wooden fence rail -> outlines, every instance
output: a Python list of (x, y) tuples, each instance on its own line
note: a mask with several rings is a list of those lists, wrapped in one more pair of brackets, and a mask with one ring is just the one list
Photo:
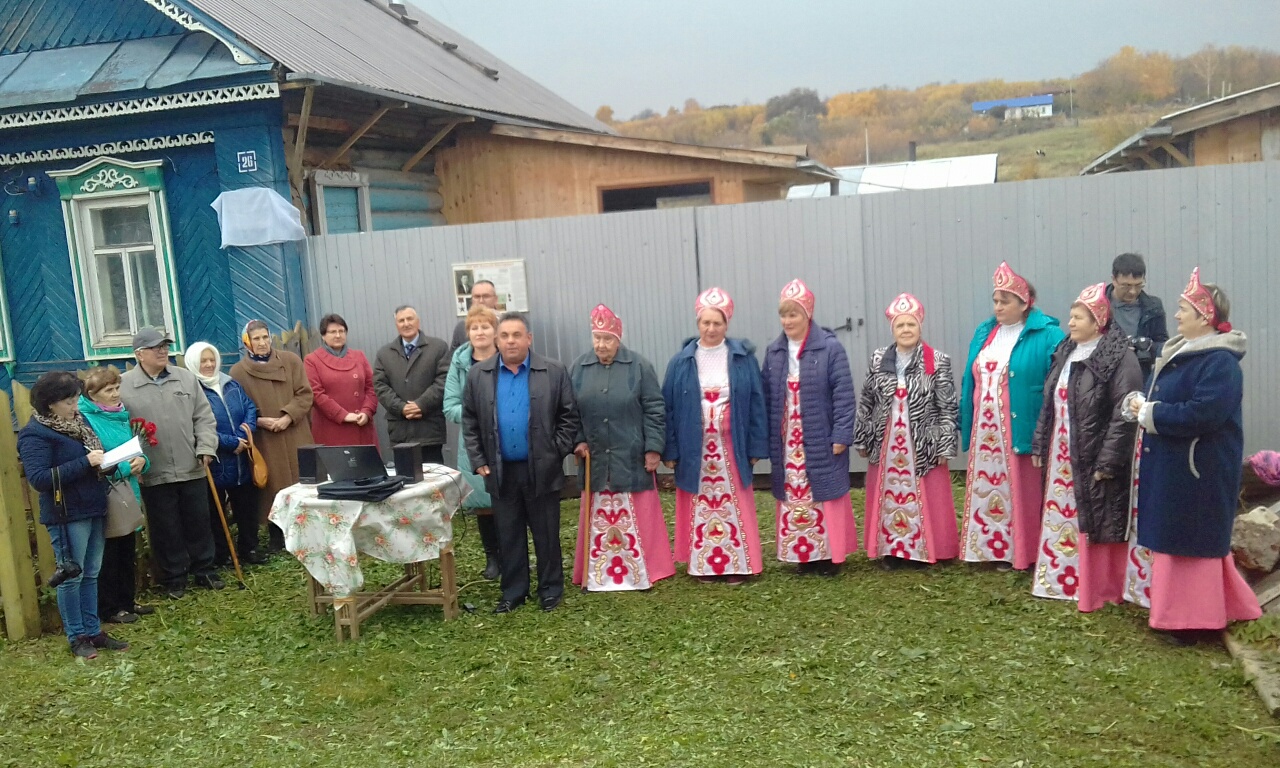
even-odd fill
[(20, 429), (30, 417), (27, 391), (15, 381), (12, 405), (9, 395), (0, 389), (0, 453), (0, 604), (3, 608), (6, 635), (11, 640), (31, 639), (40, 636), (42, 628), (42, 615), (39, 598), (41, 586), (54, 569), (55, 560), (47, 531), (38, 522), (38, 501), (36, 495), (29, 490), (18, 458), (16, 433), (5, 426), (15, 422)]

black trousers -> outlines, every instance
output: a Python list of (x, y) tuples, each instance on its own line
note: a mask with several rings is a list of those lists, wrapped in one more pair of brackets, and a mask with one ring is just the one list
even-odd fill
[(498, 493), (493, 498), (493, 518), (498, 532), (502, 598), (513, 603), (523, 601), (529, 594), (529, 556), (526, 530), (532, 534), (537, 562), (538, 594), (540, 599), (560, 598), (565, 588), (560, 537), (560, 508), (558, 491), (534, 497), (527, 462), (504, 462), (502, 483)]
[(498, 557), (500, 549), (500, 542), (498, 528), (493, 514), (476, 514), (475, 519), (483, 550), (487, 557)]
[[(235, 544), (238, 556), (242, 558), (249, 553), (258, 550), (259, 534), (258, 505), (259, 489), (250, 482), (241, 485), (219, 490), (228, 525), (236, 525)], [(215, 561), (221, 562), (230, 559), (226, 537), (212, 501), (210, 501), (210, 513), (211, 528), (215, 550)]]
[(104, 619), (120, 611), (132, 611), (136, 603), (136, 531), (124, 536), (105, 539), (102, 563), (98, 579), (98, 615)]
[(186, 587), (189, 576), (201, 577), (213, 574), (214, 546), (210, 523), (209, 496), (207, 481), (204, 478), (141, 488), (153, 553), (162, 587), (170, 588)]

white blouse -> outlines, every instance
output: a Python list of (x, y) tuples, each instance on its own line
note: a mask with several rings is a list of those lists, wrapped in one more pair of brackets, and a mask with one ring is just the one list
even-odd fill
[(788, 376), (798, 376), (800, 368), (799, 363), (798, 356), (802, 343), (788, 338), (787, 346), (788, 356)]
[(700, 387), (704, 389), (713, 387), (717, 387), (723, 390), (729, 387), (729, 374), (728, 370), (729, 350), (724, 342), (714, 347), (705, 347), (700, 341), (695, 351), (695, 360), (697, 368)]
[(998, 324), (995, 336), (987, 347), (981, 353), (989, 360), (997, 362), (1001, 368), (1007, 367), (1013, 350), (1025, 326), (1024, 321), (1010, 325)]
[(1083, 344), (1079, 344), (1069, 357), (1066, 365), (1064, 365), (1057, 382), (1057, 386), (1061, 387), (1067, 384), (1072, 364), (1089, 359), (1096, 350), (1101, 339), (1101, 335), (1099, 337), (1089, 342)]

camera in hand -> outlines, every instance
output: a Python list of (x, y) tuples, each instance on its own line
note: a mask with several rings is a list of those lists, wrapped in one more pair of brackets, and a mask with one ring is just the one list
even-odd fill
[(1145, 337), (1131, 337), (1129, 341), (1131, 348), (1140, 355), (1145, 354), (1149, 354), (1153, 349), (1154, 344), (1151, 338)]
[(47, 585), (51, 588), (56, 588), (65, 581), (79, 577), (83, 571), (81, 567), (76, 561), (66, 561), (58, 564), (56, 569), (50, 576), (47, 581)]

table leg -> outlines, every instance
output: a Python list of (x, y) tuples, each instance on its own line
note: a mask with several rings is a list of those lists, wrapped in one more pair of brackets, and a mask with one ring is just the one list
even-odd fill
[(307, 600), (310, 613), (313, 618), (321, 614), (321, 606), (318, 599), (322, 591), (318, 582), (309, 572), (304, 571), (307, 581)]
[(446, 621), (459, 617), (458, 596), (458, 591), (456, 578), (455, 561), (453, 550), (449, 547), (440, 553), (439, 562), (441, 577), (441, 591), (443, 599), (443, 614)]
[(335, 620), (335, 630), (337, 642), (342, 643), (344, 639), (343, 626), (347, 627), (349, 638), (354, 641), (359, 639), (359, 620), (355, 596), (344, 598), (335, 598), (334, 602)]

